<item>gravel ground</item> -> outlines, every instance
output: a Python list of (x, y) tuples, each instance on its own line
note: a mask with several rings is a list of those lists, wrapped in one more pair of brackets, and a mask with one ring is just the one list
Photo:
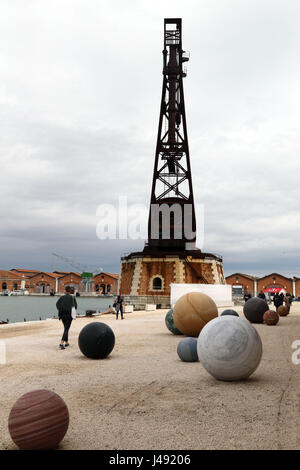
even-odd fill
[(0, 449), (16, 449), (7, 430), (8, 415), (13, 404), (23, 393), (36, 389), (45, 388), (55, 391), (66, 401), (70, 414), (70, 427), (59, 449), (131, 449), (185, 450), (194, 449), (300, 449), (300, 366), (292, 363), (292, 342), (300, 339), (300, 307), (295, 302), (289, 316), (281, 319), (277, 326), (255, 325), (263, 341), (263, 356), (259, 367), (247, 381), (231, 383), (217, 381), (210, 376), (199, 363), (184, 363), (179, 360), (176, 350), (177, 344), (181, 337), (172, 335), (165, 326), (164, 320), (166, 311), (146, 312), (135, 312), (126, 315), (124, 320), (116, 320), (113, 315), (104, 315), (95, 320), (105, 322), (113, 328), (116, 338), (115, 348), (106, 360), (89, 360), (82, 355), (77, 344), (77, 337), (82, 327), (95, 319), (77, 319), (72, 325), (70, 335), (71, 346), (63, 351), (57, 349), (63, 326), (58, 320), (0, 326), (0, 339), (6, 341), (7, 365), (0, 365), (1, 393), (0, 422)]

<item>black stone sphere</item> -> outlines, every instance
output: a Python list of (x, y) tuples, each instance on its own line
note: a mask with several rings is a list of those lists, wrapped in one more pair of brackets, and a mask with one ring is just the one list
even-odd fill
[(262, 299), (257, 297), (253, 297), (246, 301), (246, 302), (243, 309), (244, 314), (248, 321), (252, 323), (263, 323), (263, 316), (266, 311), (269, 310), (268, 304)]
[(94, 322), (86, 325), (81, 331), (78, 338), (78, 344), (81, 351), (86, 357), (94, 359), (104, 359), (110, 354), (114, 347), (115, 343), (115, 336), (111, 328), (107, 324), (100, 322)]
[(227, 309), (223, 311), (220, 316), (224, 316), (229, 315), (237, 316), (237, 317), (239, 316), (237, 312), (235, 310), (231, 309)]

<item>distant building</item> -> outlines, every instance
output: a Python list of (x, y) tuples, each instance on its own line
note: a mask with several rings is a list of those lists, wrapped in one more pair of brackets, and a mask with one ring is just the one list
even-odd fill
[(284, 291), (292, 294), (297, 297), (300, 296), (300, 278), (295, 277), (291, 278), (285, 276), (278, 273), (272, 273), (261, 277), (257, 277), (246, 274), (237, 273), (226, 276), (226, 284), (232, 285), (232, 292), (234, 297), (243, 296), (247, 293), (251, 293), (251, 296), (257, 296), (260, 292), (264, 292), (265, 294), (272, 295), (278, 292)]
[(231, 275), (226, 277), (226, 284), (231, 284), (232, 286), (233, 296), (242, 296), (246, 294), (247, 293), (252, 295), (250, 296), (252, 296), (256, 295), (255, 288), (255, 282), (256, 278), (250, 275), (245, 274), (241, 273), (235, 273)]
[(18, 290), (26, 287), (25, 286), (26, 280), (25, 275), (19, 274), (18, 272), (5, 270), (0, 270), (0, 291), (4, 292), (9, 291)]
[(89, 294), (93, 295), (110, 294), (114, 295), (118, 293), (118, 281), (119, 275), (117, 274), (103, 272), (94, 276), (86, 277), (82, 277), (81, 273), (62, 271), (45, 272), (29, 269), (14, 268), (10, 270), (0, 270), (0, 292), (11, 291), (22, 289), (28, 290), (30, 294), (44, 294), (48, 295), (52, 293), (60, 294), (64, 293), (66, 286), (70, 286), (76, 292)]
[(118, 274), (115, 274), (103, 272), (94, 276), (93, 281), (94, 285), (93, 287), (95, 292), (101, 294), (114, 294), (114, 295), (118, 293), (118, 278), (119, 278)]
[(28, 289), (30, 294), (50, 294), (50, 292), (58, 292), (58, 286), (57, 282), (60, 275), (55, 273), (47, 272), (39, 272), (32, 276), (28, 277), (27, 283), (28, 285)]

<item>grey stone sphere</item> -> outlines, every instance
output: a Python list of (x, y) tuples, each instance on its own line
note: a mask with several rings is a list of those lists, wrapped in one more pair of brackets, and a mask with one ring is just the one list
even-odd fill
[(232, 315), (235, 316), (239, 317), (238, 313), (235, 310), (231, 309), (227, 309), (223, 311), (220, 316)]
[(243, 380), (249, 377), (256, 369), (260, 362), (262, 354), (262, 343), (259, 335), (254, 327), (246, 320), (242, 318), (229, 315), (216, 318), (211, 321), (204, 327), (199, 335), (197, 345), (198, 358), (206, 370), (214, 377), (219, 380), (228, 381), (234, 381)]
[(177, 348), (177, 352), (180, 359), (185, 362), (194, 362), (198, 361), (197, 346), (197, 339), (192, 337), (186, 337), (181, 340), (178, 344)]
[(253, 297), (246, 301), (243, 310), (245, 317), (252, 323), (263, 323), (263, 316), (265, 312), (269, 309), (268, 305), (266, 301), (258, 297)]

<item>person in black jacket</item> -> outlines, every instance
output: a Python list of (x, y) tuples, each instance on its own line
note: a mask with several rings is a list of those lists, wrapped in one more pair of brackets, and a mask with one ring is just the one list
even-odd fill
[(75, 298), (70, 294), (71, 290), (70, 286), (66, 286), (65, 290), (66, 294), (59, 298), (56, 304), (58, 310), (58, 314), (59, 320), (62, 320), (64, 327), (64, 331), (59, 347), (61, 349), (65, 349), (65, 347), (69, 346), (68, 337), (69, 330), (72, 322), (72, 308), (74, 305), (77, 310), (77, 303)]
[(266, 297), (263, 291), (259, 291), (261, 292), (258, 294), (258, 297), (264, 300), (266, 300)]
[(283, 300), (281, 296), (277, 292), (274, 296), (273, 300), (274, 304), (275, 308), (276, 306), (276, 312), (278, 308), (282, 305), (283, 305)]
[(124, 319), (123, 312), (123, 297), (120, 295), (118, 295), (116, 302), (115, 308), (116, 310), (116, 319), (118, 319), (119, 311), (121, 314), (121, 319)]

